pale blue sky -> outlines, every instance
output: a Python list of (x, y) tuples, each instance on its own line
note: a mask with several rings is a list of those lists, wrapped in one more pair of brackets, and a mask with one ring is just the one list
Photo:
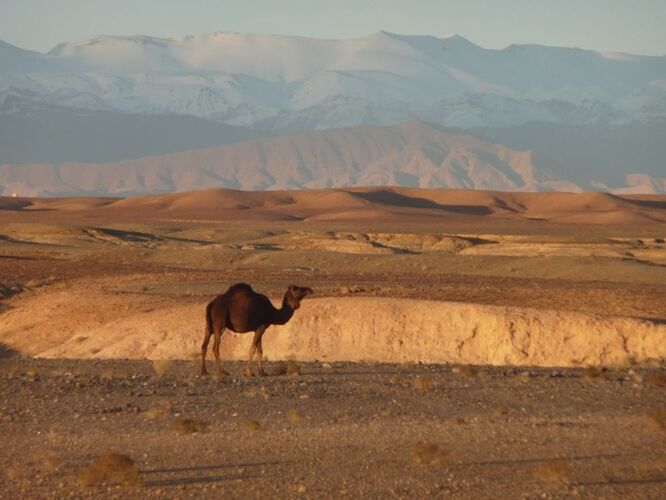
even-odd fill
[(438, 36), (457, 33), (484, 47), (499, 48), (515, 43), (532, 43), (656, 55), (666, 55), (666, 0), (263, 0), (0, 0), (0, 39), (26, 49), (46, 51), (59, 43), (97, 34), (173, 36), (220, 31), (287, 34), (325, 38), (352, 38), (384, 30), (406, 34), (429, 34)]

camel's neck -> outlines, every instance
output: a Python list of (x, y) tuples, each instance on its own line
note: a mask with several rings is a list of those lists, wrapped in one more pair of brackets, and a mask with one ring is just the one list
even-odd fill
[(273, 315), (273, 319), (272, 323), (278, 325), (284, 325), (290, 320), (294, 313), (294, 308), (288, 304), (286, 295), (283, 301), (281, 309), (275, 309)]

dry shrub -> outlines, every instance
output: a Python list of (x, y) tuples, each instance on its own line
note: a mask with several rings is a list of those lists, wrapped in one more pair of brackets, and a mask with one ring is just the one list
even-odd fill
[(590, 366), (583, 371), (583, 378), (590, 379), (596, 379), (607, 380), (611, 377), (607, 370), (599, 369), (598, 367)]
[(132, 459), (126, 455), (114, 452), (107, 452), (94, 460), (91, 465), (80, 470), (77, 475), (78, 482), (83, 486), (93, 486), (102, 484), (106, 482), (110, 482), (127, 486), (140, 486), (141, 482), (138, 471)]
[[(120, 379), (129, 378), (136, 373), (130, 368), (116, 367), (114, 368), (107, 368), (100, 372), (100, 378), (105, 381), (111, 381), (115, 379)], [(73, 374), (73, 376), (82, 376), (87, 375), (82, 370), (78, 373)]]
[(257, 388), (252, 388), (242, 393), (246, 396), (250, 398), (258, 397), (266, 401), (270, 399), (270, 395), (264, 386)]
[(647, 416), (654, 425), (660, 430), (666, 430), (666, 409), (656, 409), (658, 410), (653, 410), (648, 413)]
[(412, 380), (412, 384), (415, 389), (423, 391), (430, 389), (433, 385), (433, 382), (431, 378), (418, 376)]
[(410, 449), (410, 457), (412, 461), (417, 464), (430, 465), (437, 465), (444, 464), (447, 459), (448, 452), (443, 449), (438, 445), (434, 443), (422, 442), (418, 442)]
[(177, 419), (170, 424), (168, 429), (182, 435), (192, 434), (202, 432), (206, 432), (208, 428), (208, 423), (202, 420), (198, 419)]
[(649, 481), (654, 480), (655, 477), (660, 477), (663, 473), (664, 469), (666, 469), (666, 457), (659, 458), (655, 458), (648, 463), (638, 464), (633, 467), (633, 472), (637, 478), (641, 479), (645, 479)]
[(650, 376), (646, 378), (646, 381), (656, 386), (661, 387), (666, 387), (666, 375), (662, 374), (656, 374)]
[(287, 362), (281, 362), (277, 363), (271, 372), (271, 375), (276, 376), (287, 375), (291, 375), (296, 376), (301, 374), (300, 367), (295, 361), (291, 360)]
[(275, 376), (279, 376), (286, 375), (287, 373), (287, 363), (283, 362), (277, 362), (270, 371), (270, 375)]
[(564, 460), (550, 460), (540, 465), (536, 470), (538, 478), (545, 482), (553, 484), (560, 484), (569, 482), (572, 472), (572, 466)]
[(62, 459), (55, 453), (49, 452), (42, 452), (37, 454), (33, 457), (33, 461), (42, 472), (48, 472), (53, 471), (58, 469), (62, 463)]
[(169, 401), (164, 401), (154, 405), (150, 408), (144, 412), (144, 417), (148, 419), (156, 419), (161, 418), (165, 416), (172, 411), (173, 407)]
[(479, 372), (478, 368), (473, 366), (465, 365), (463, 366), (457, 366), (452, 368), (452, 373), (462, 375), (469, 378), (478, 376)]
[(245, 419), (242, 424), (245, 429), (251, 431), (256, 431), (260, 429), (260, 424), (257, 420), (249, 419)]
[(159, 378), (163, 377), (167, 372), (171, 366), (172, 362), (171, 360), (163, 359), (159, 359), (157, 360), (153, 360), (152, 365), (156, 375), (158, 379)]
[(416, 366), (416, 363), (413, 361), (405, 361), (400, 364), (399, 368), (404, 371), (409, 371), (413, 370)]
[(287, 375), (293, 375), (291, 376), (299, 375), (301, 374), (301, 370), (299, 365), (296, 362), (292, 361), (288, 361), (287, 364)]
[(11, 377), (19, 377), (23, 375), (23, 373), (20, 367), (15, 365), (7, 368), (6, 371), (7, 375)]
[(287, 418), (288, 422), (294, 425), (300, 423), (304, 418), (302, 414), (296, 409), (290, 409), (287, 413)]

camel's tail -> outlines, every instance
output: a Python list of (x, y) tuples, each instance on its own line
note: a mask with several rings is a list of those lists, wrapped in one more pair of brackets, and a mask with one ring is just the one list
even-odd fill
[(213, 303), (214, 302), (211, 302), (207, 305), (206, 310), (206, 334), (208, 335), (212, 334), (213, 326), (211, 311)]

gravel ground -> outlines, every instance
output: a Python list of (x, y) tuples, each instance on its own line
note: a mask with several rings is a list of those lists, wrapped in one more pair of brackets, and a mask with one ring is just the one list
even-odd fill
[(392, 498), (438, 497), (475, 498), (557, 498), (575, 496), (590, 498), (663, 498), (666, 491), (666, 400), (664, 367), (606, 371), (338, 363), (268, 364), (269, 378), (242, 378), (242, 364), (226, 363), (231, 376), (199, 378), (195, 363), (185, 362), (39, 360), (14, 356), (5, 350), (0, 361), (0, 496), (4, 498), (215, 498)]

